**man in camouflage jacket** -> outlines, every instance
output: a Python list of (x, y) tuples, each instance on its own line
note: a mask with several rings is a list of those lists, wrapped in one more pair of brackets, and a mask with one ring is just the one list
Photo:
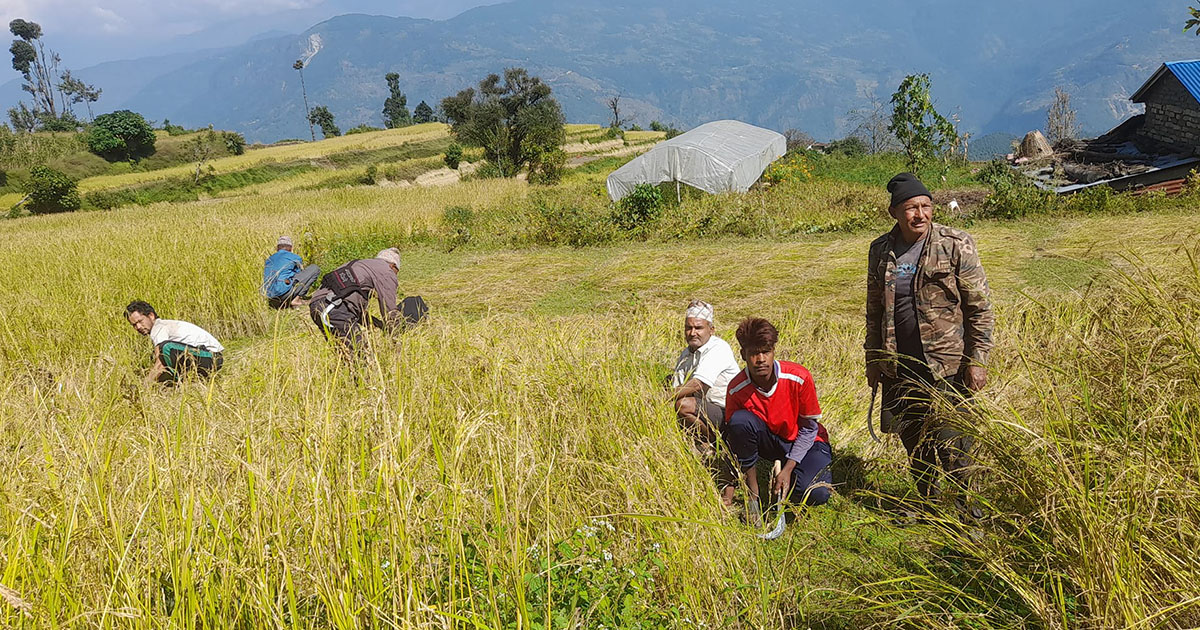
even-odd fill
[[(994, 320), (985, 273), (972, 237), (963, 231), (932, 223), (932, 195), (914, 175), (903, 172), (887, 184), (893, 200), (888, 212), (897, 220), (896, 227), (870, 244), (867, 280), (866, 376), (872, 388), (882, 384), (884, 393), (881, 423), (885, 431), (898, 433), (908, 452), (912, 474), (923, 497), (938, 495), (939, 469), (964, 485), (971, 441), (955, 424), (963, 416), (965, 399), (985, 386)], [(938, 414), (936, 400), (955, 401), (958, 414)]]

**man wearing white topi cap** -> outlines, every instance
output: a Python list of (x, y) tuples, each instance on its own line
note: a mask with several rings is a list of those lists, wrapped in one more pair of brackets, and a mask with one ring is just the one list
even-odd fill
[[(671, 378), (671, 386), (675, 388), (673, 398), (680, 426), (693, 437), (697, 448), (704, 457), (711, 460), (715, 452), (720, 425), (724, 418), (726, 391), (729, 381), (741, 371), (729, 344), (714, 334), (714, 310), (713, 305), (694, 299), (686, 309), (683, 336), (688, 346), (681, 351)], [(720, 477), (724, 467), (718, 465), (717, 473)]]
[[(320, 289), (313, 294), (309, 306), (312, 319), (327, 337), (332, 336), (345, 345), (358, 349), (363, 341), (362, 326), (370, 323), (389, 331), (404, 324), (404, 317), (397, 303), (398, 277), (401, 255), (397, 248), (381, 250), (374, 258), (351, 261), (328, 273), (322, 280)], [(369, 307), (372, 296), (377, 300), (382, 320), (370, 316)]]

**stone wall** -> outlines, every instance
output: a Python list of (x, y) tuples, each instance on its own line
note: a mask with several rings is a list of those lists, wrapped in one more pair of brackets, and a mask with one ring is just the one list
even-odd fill
[(1167, 71), (1160, 79), (1144, 96), (1146, 111), (1145, 123), (1139, 134), (1148, 139), (1186, 153), (1200, 153), (1200, 104), (1171, 72)]

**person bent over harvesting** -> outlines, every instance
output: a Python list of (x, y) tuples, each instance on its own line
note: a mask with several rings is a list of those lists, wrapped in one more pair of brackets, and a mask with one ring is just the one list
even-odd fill
[[(789, 496), (792, 502), (814, 506), (824, 504), (831, 497), (832, 477), (830, 469), (832, 454), (826, 429), (820, 422), (821, 412), (812, 375), (804, 366), (793, 362), (775, 360), (778, 331), (768, 320), (748, 317), (739, 324), (736, 335), (746, 368), (731, 380), (726, 396), (726, 411), (722, 434), (745, 476), (752, 503), (757, 503), (758, 483), (753, 470), (759, 459), (784, 460), (782, 469), (773, 482), (772, 496)], [(729, 486), (723, 489), (723, 501), (728, 505), (732, 503), (735, 487)]]
[(706, 302), (695, 300), (690, 303), (685, 313), (683, 332), (686, 346), (680, 353), (670, 380), (675, 410), (681, 428), (691, 436), (698, 451), (709, 465), (717, 464), (718, 483), (728, 484), (734, 481), (733, 473), (724, 465), (726, 458), (722, 457), (720, 462), (715, 462), (719, 431), (725, 415), (726, 392), (729, 381), (738, 374), (739, 368), (730, 345), (714, 334), (714, 307)]
[(316, 265), (303, 266), (301, 257), (293, 252), (293, 240), (287, 236), (281, 236), (277, 241), (276, 250), (264, 263), (262, 291), (268, 299), (268, 304), (271, 308), (280, 309), (304, 306), (309, 302), (304, 297), (320, 275), (320, 268)]
[[(882, 385), (883, 395), (881, 426), (885, 432), (898, 433), (909, 455), (910, 469), (919, 493), (927, 499), (939, 496), (943, 476), (965, 491), (972, 439), (961, 430), (970, 397), (987, 383), (987, 359), (993, 344), (994, 318), (987, 281), (974, 240), (968, 233), (932, 222), (932, 196), (922, 183), (911, 173), (900, 173), (887, 184), (892, 197), (889, 212), (897, 222), (891, 231), (872, 242), (868, 252), (865, 356), (867, 381), (874, 391)], [(956, 407), (954, 413), (939, 413), (939, 400)], [(961, 498), (955, 498), (960, 508), (966, 507)], [(979, 511), (973, 508), (969, 515), (979, 517)]]
[(151, 305), (143, 301), (133, 301), (125, 308), (125, 317), (140, 335), (149, 336), (155, 347), (155, 362), (145, 379), (147, 384), (158, 382), (175, 384), (183, 375), (193, 372), (201, 376), (207, 376), (219, 370), (223, 364), (223, 347), (210, 333), (195, 325), (185, 321), (161, 319)]
[[(389, 248), (378, 253), (375, 258), (351, 261), (326, 275), (319, 290), (314, 293), (309, 304), (311, 318), (327, 337), (337, 339), (345, 349), (360, 349), (363, 342), (363, 325), (369, 323), (388, 331), (404, 324), (404, 317), (397, 303), (398, 277), (401, 255), (397, 248)], [(371, 295), (377, 300), (382, 320), (371, 317), (369, 313)]]

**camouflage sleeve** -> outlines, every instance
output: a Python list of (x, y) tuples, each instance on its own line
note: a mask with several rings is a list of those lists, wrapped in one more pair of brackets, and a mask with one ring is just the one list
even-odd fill
[(864, 345), (866, 362), (881, 359), (883, 346), (882, 332), (884, 308), (884, 291), (883, 280), (878, 274), (879, 261), (876, 252), (876, 248), (872, 247), (869, 251), (868, 260), (866, 298), (866, 336)]
[(986, 366), (993, 343), (994, 315), (985, 271), (981, 263), (976, 245), (972, 237), (967, 236), (961, 246), (956, 276), (963, 315), (964, 357), (973, 363)]

